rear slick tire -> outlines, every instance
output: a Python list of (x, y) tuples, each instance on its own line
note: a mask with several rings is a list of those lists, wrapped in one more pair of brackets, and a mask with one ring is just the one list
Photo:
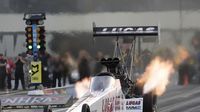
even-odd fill
[(154, 98), (153, 92), (152, 92), (145, 94), (143, 97), (143, 112), (154, 112), (154, 108), (153, 110), (154, 105), (154, 101), (153, 96)]

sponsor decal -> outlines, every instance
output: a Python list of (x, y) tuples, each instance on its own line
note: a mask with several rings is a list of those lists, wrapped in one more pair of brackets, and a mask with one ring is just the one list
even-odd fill
[(124, 108), (126, 111), (127, 112), (134, 112), (132, 111), (137, 112), (143, 112), (143, 98), (134, 98), (130, 99), (125, 99)]
[(55, 99), (53, 98), (47, 97), (49, 98), (35, 97), (36, 98), (32, 97), (18, 97), (16, 98), (10, 99), (10, 98), (2, 100), (2, 103), (13, 104), (27, 103), (32, 104), (42, 103), (51, 102)]
[(123, 108), (122, 98), (120, 96), (116, 96), (114, 97), (106, 98), (102, 100), (102, 112), (120, 112)]
[(139, 26), (135, 27), (95, 27), (94, 30), (94, 35), (98, 36), (99, 35), (108, 35), (106, 36), (112, 35), (110, 36), (117, 35), (158, 35), (158, 27), (156, 26)]
[(41, 61), (37, 61), (39, 62), (31, 62), (31, 83), (41, 83), (42, 82), (41, 69)]
[(156, 31), (156, 28), (154, 27), (127, 27), (123, 28), (104, 28), (102, 29), (102, 33), (110, 32), (113, 33), (119, 32), (124, 33), (133, 32), (134, 31), (139, 33), (140, 32), (152, 32)]
[(106, 98), (102, 100), (102, 112), (113, 112), (113, 108), (114, 100), (116, 98), (112, 97), (110, 98)]
[(11, 97), (1, 98), (1, 102), (3, 106), (10, 105), (8, 106), (23, 105), (21, 106), (26, 105), (40, 105), (55, 104), (65, 104), (68, 100), (68, 98), (64, 95), (56, 95), (54, 96), (15, 96)]

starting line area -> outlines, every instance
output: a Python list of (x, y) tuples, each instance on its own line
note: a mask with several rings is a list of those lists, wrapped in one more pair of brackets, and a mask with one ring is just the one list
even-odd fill
[[(70, 107), (73, 103), (73, 97), (71, 94), (67, 94), (67, 88), (74, 88), (70, 86), (71, 87), (58, 88), (54, 88), (42, 90), (29, 91), (28, 94), (29, 92), (28, 96), (26, 93), (26, 95), (24, 94), (8, 96), (0, 96), (0, 108), (1, 110), (18, 109), (43, 109), (43, 108), (48, 106), (52, 108), (63, 108)], [(36, 93), (40, 93), (41, 94), (36, 94)], [(30, 94), (32, 95), (29, 95)]]

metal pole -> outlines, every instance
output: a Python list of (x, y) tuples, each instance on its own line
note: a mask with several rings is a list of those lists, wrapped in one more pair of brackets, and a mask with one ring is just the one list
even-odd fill
[(141, 51), (141, 38), (138, 38), (138, 57), (140, 57)]
[(131, 49), (130, 54), (131, 61), (130, 59), (131, 62), (129, 74), (129, 79), (131, 79), (131, 77), (133, 74), (132, 75), (133, 71), (133, 66), (134, 62), (133, 64), (134, 60), (134, 55), (133, 57), (134, 54), (133, 53), (134, 51), (132, 50), (135, 50), (135, 41), (136, 41), (134, 36), (134, 41), (133, 39), (132, 43), (130, 51)]
[(33, 42), (33, 51), (34, 61), (37, 61), (38, 55), (37, 41), (37, 30), (36, 32), (37, 28), (37, 26), (38, 25), (34, 24), (33, 23), (32, 28)]
[(141, 38), (139, 36), (138, 41), (138, 54), (137, 58), (139, 59), (138, 62), (139, 60), (138, 65), (139, 63), (138, 67), (139, 66), (138, 70), (139, 68), (139, 72), (141, 72), (141, 63), (140, 59), (141, 53)]
[(117, 36), (116, 41), (114, 52), (113, 58), (116, 57), (120, 58), (119, 55), (119, 51), (120, 53), (119, 48), (119, 36), (118, 38)]

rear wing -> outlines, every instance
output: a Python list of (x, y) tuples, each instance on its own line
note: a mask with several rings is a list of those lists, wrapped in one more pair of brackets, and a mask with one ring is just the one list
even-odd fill
[(93, 35), (94, 37), (101, 36), (159, 36), (159, 33), (160, 31), (158, 26), (125, 26), (109, 27), (96, 27), (96, 26), (93, 22)]

